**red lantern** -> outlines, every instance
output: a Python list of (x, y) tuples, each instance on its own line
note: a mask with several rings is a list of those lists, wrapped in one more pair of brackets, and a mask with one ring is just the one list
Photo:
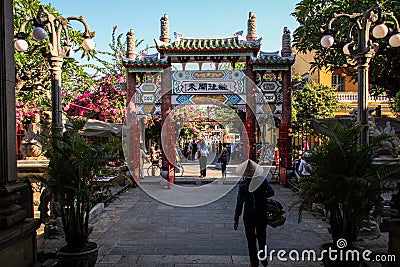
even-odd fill
[(345, 73), (341, 73), (340, 77), (341, 76), (343, 78), (344, 78), (348, 75)]

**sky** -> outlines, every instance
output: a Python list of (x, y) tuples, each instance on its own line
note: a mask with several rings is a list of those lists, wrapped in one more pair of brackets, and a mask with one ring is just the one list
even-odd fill
[[(187, 36), (207, 37), (212, 36), (228, 36), (242, 30), (244, 38), (247, 33), (247, 23), (249, 12), (253, 12), (257, 18), (257, 36), (263, 38), (261, 51), (270, 52), (281, 50), (281, 39), (284, 26), (293, 32), (298, 25), (294, 17), (290, 15), (294, 11), (295, 5), (301, 0), (284, 0), (278, 1), (262, 0), (141, 0), (41, 0), (43, 4), (50, 4), (58, 10), (65, 17), (82, 15), (88, 23), (91, 31), (96, 31), (95, 41), (97, 50), (109, 50), (108, 45), (111, 41), (112, 26), (117, 26), (117, 34), (126, 34), (130, 29), (134, 29), (136, 40), (144, 39), (143, 45), (138, 50), (144, 49), (147, 43), (150, 47), (155, 44), (153, 39), (158, 39), (160, 35), (160, 19), (164, 14), (168, 14), (170, 29), (171, 41), (175, 40), (173, 33), (177, 32)], [(83, 25), (71, 24), (74, 29), (83, 29)]]

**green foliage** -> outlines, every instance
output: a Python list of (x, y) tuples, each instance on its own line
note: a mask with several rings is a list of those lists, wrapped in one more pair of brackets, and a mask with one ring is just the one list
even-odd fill
[(398, 92), (397, 92), (395, 96), (392, 100), (390, 104), (391, 106), (392, 111), (398, 116), (400, 115), (400, 91)]
[(342, 106), (338, 104), (335, 92), (335, 88), (327, 86), (322, 84), (312, 83), (308, 83), (301, 89), (293, 91), (292, 101), (293, 115), (293, 121), (297, 121), (298, 123), (305, 124), (309, 122), (314, 119), (327, 118), (334, 117), (334, 113), (339, 110)]
[(154, 140), (158, 143), (159, 143), (158, 140), (160, 140), (161, 126), (161, 122), (156, 116), (152, 115), (149, 114), (144, 120), (145, 128), (145, 139), (148, 140)]
[(334, 242), (340, 238), (345, 238), (350, 244), (356, 240), (361, 222), (366, 219), (371, 215), (371, 209), (379, 207), (380, 195), (380, 181), (395, 171), (400, 169), (398, 165), (389, 166), (373, 164), (373, 159), (377, 150), (380, 146), (381, 141), (388, 137), (383, 135), (372, 140), (369, 145), (359, 147), (358, 142), (362, 127), (358, 125), (353, 125), (349, 127), (338, 123), (334, 124), (326, 124), (325, 137), (321, 145), (315, 149), (307, 160), (311, 165), (311, 176), (301, 178), (299, 185), (299, 193), (303, 200), (303, 203), (316, 203), (322, 205), (328, 213), (329, 220), (331, 227), (331, 234)]
[[(125, 93), (121, 88), (121, 83), (125, 82), (126, 71), (122, 64), (122, 59), (126, 50), (126, 41), (122, 41), (123, 34), (117, 35), (117, 26), (113, 26), (112, 39), (109, 45), (110, 51), (98, 51), (94, 56), (95, 64), (88, 64), (84, 65), (85, 68), (94, 69), (97, 73), (93, 76), (97, 76), (96, 80), (93, 80), (92, 85), (79, 83), (80, 93), (69, 94), (69, 102), (66, 102), (64, 110), (71, 116), (79, 116), (104, 121), (116, 123), (122, 123), (125, 116), (125, 112), (126, 100)], [(144, 41), (142, 40), (136, 42), (137, 47)], [(145, 51), (140, 52), (145, 54)], [(149, 48), (147, 46), (145, 50)]]
[(106, 185), (101, 183), (96, 183), (96, 176), (106, 167), (106, 163), (113, 160), (115, 156), (113, 149), (103, 144), (89, 141), (80, 134), (80, 130), (84, 127), (85, 121), (81, 119), (74, 119), (70, 118), (71, 125), (66, 126), (66, 131), (62, 134), (57, 128), (43, 134), (44, 146), (46, 150), (45, 156), (49, 159), (49, 163), (47, 171), (49, 178), (42, 180), (60, 205), (60, 209), (67, 245), (69, 251), (83, 251), (88, 241), (89, 233), (88, 225), (89, 221), (89, 213), (91, 209), (95, 205), (98, 196)]
[(228, 128), (229, 129), (231, 133), (241, 133), (243, 130), (243, 121), (245, 121), (245, 114), (242, 110), (238, 109), (232, 105), (228, 104), (229, 105), (217, 105), (213, 106), (214, 120), (220, 123), (222, 127), (226, 129)]
[[(344, 54), (342, 50), (343, 45), (348, 42), (347, 37), (350, 21), (344, 17), (336, 20), (332, 26), (335, 30), (334, 35), (336, 42), (331, 49), (323, 48), (320, 43), (322, 35), (322, 30), (326, 29), (329, 22), (333, 17), (335, 13), (345, 13), (352, 14), (366, 11), (369, 7), (378, 3), (384, 3), (383, 7), (385, 11), (392, 11), (397, 18), (400, 19), (400, 6), (397, 0), (322, 0), (302, 0), (296, 6), (295, 10), (292, 14), (301, 25), (293, 33), (294, 38), (293, 43), (297, 50), (304, 53), (312, 51), (316, 52), (312, 68), (319, 68), (326, 67), (331, 70), (340, 69), (350, 75), (355, 75), (355, 73), (350, 73), (351, 69), (356, 67), (355, 61), (348, 61), (349, 57)], [(388, 43), (389, 36), (379, 40), (373, 38), (371, 28), (371, 37), (373, 41), (379, 43), (379, 50), (376, 56), (371, 59), (371, 73), (370, 78), (372, 86), (371, 93), (376, 95), (385, 92), (389, 97), (393, 98), (399, 90), (398, 84), (400, 84), (400, 49), (396, 48), (391, 48)], [(393, 21), (388, 20), (387, 24), (393, 24)]]

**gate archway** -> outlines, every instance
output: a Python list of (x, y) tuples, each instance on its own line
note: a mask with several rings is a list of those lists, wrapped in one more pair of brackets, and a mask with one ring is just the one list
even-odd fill
[[(168, 16), (164, 15), (161, 19), (161, 35), (159, 40), (155, 40), (158, 53), (153, 55), (137, 56), (133, 29), (127, 35), (127, 57), (122, 60), (127, 70), (127, 121), (129, 122), (126, 153), (131, 160), (131, 170), (136, 181), (140, 180), (140, 144), (144, 143), (143, 136), (143, 118), (149, 114), (160, 119), (163, 131), (160, 135), (165, 139), (162, 143), (162, 168), (166, 171), (169, 182), (173, 183), (175, 178), (175, 160), (176, 126), (168, 118), (176, 107), (180, 105), (213, 105), (217, 104), (228, 105), (245, 112), (245, 117), (240, 138), (245, 148), (245, 157), (257, 161), (257, 142), (262, 148), (266, 143), (266, 131), (272, 127), (264, 126), (270, 123), (268, 115), (280, 119), (278, 145), (280, 151), (281, 183), (286, 184), (285, 173), (289, 163), (291, 112), (291, 73), (290, 69), (295, 59), (291, 56), (290, 33), (285, 27), (282, 42), (282, 52), (266, 53), (260, 51), (262, 38), (257, 38), (255, 14), (249, 12), (248, 33), (245, 40), (242, 36), (243, 32), (238, 32), (232, 35), (221, 37), (190, 37), (175, 33), (175, 42), (170, 42)], [(222, 64), (229, 66), (229, 70), (220, 70)], [(243, 70), (238, 70), (237, 66), (242, 66)]]

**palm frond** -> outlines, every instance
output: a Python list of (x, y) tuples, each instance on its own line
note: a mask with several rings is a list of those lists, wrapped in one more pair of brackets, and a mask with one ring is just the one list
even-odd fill
[(298, 186), (299, 190), (299, 194), (304, 202), (309, 203), (316, 203), (322, 205), (329, 214), (329, 220), (331, 224), (333, 240), (343, 236), (349, 242), (354, 241), (357, 235), (362, 220), (368, 218), (372, 209), (376, 206), (379, 201), (381, 181), (390, 177), (400, 172), (400, 164), (396, 162), (391, 164), (377, 164), (374, 159), (382, 145), (391, 136), (383, 135), (375, 138), (367, 145), (360, 146), (358, 141), (363, 127), (357, 124), (346, 126), (339, 123), (330, 123), (325, 125), (321, 128), (325, 136), (324, 141), (321, 145), (311, 152), (311, 156), (307, 161), (312, 165), (311, 176), (306, 178), (301, 179)]

